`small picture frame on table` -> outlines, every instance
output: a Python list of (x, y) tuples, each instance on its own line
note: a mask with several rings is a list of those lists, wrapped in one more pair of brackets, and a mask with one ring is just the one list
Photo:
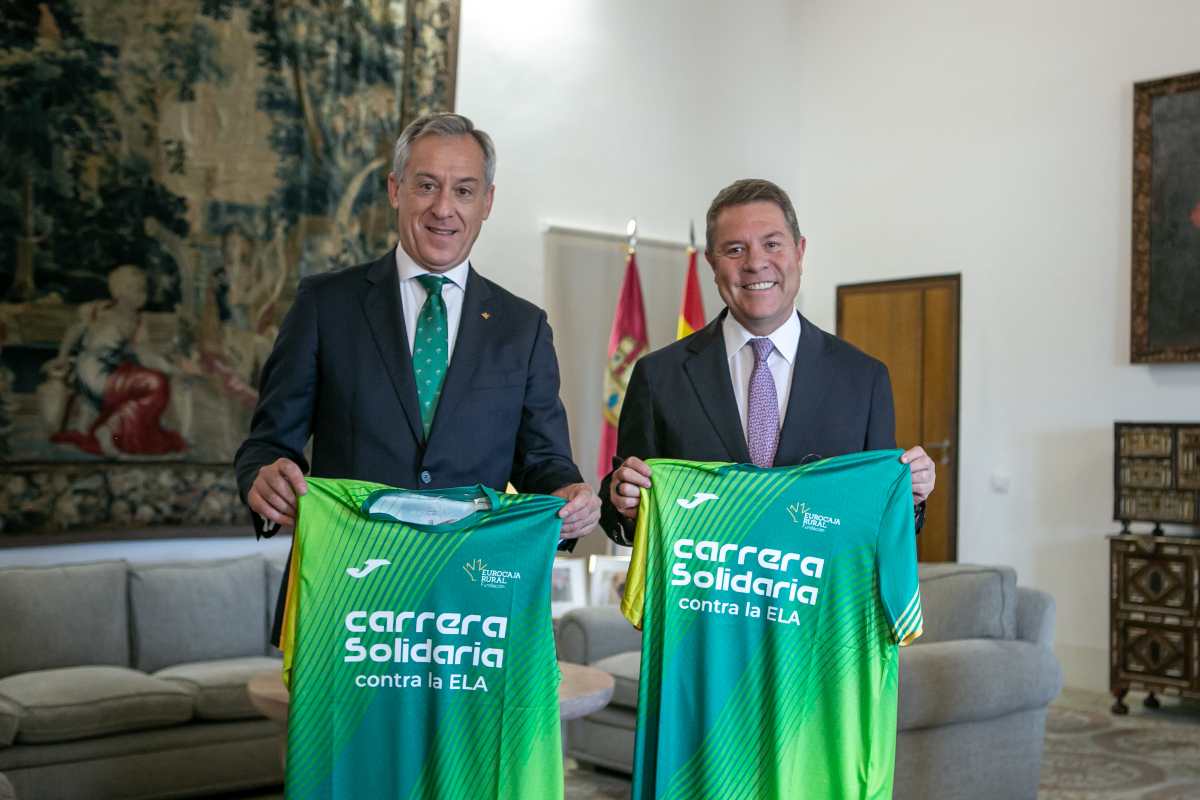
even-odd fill
[(552, 617), (558, 619), (572, 609), (587, 606), (587, 598), (584, 561), (580, 558), (560, 557), (555, 560), (552, 570), (551, 599)]
[(628, 556), (603, 555), (591, 555), (589, 561), (590, 586), (589, 599), (592, 606), (619, 606), (624, 592), (626, 577), (630, 560)]

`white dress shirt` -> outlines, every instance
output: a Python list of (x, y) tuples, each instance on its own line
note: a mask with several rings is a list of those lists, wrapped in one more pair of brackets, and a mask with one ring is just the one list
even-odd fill
[[(755, 362), (754, 348), (749, 343), (752, 338), (759, 338), (744, 328), (730, 313), (726, 313), (722, 328), (732, 383), (744, 436), (747, 432), (748, 394), (751, 377)], [(768, 357), (767, 364), (774, 380), (779, 408), (779, 423), (782, 428), (792, 383), (794, 363), (801, 331), (798, 312), (793, 312), (785, 323), (767, 336), (772, 342), (774, 348)]]
[(433, 273), (418, 265), (398, 243), (395, 254), (399, 276), (403, 315), (409, 350), (412, 354), (416, 333), (416, 328), (421, 309), (427, 299), (427, 292), (417, 280), (419, 276), (427, 274), (439, 274), (449, 279), (442, 287), (442, 297), (446, 307), (448, 336), (447, 366), (452, 359), (458, 331), (469, 270), (469, 258), (451, 269), (440, 273)]

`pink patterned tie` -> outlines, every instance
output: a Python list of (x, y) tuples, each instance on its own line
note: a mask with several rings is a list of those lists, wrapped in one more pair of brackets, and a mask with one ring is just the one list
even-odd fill
[(755, 362), (750, 379), (748, 397), (747, 437), (748, 447), (753, 463), (760, 467), (772, 467), (779, 436), (779, 412), (776, 386), (767, 362), (774, 346), (769, 338), (751, 338), (750, 343), (754, 348)]

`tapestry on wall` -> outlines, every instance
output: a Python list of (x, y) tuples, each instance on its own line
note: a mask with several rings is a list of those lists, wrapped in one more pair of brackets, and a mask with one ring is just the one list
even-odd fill
[(458, 0), (64, 0), (40, 3), (0, 0), (0, 281), (0, 537), (81, 528), (242, 523), (231, 463), (257, 399), (258, 373), (302, 276), (368, 260), (389, 247), (394, 223), (385, 193), (393, 142), (405, 123), (421, 113), (453, 107)]

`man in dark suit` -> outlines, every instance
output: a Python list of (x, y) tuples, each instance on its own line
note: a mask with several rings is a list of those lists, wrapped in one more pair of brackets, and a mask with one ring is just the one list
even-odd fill
[[(693, 335), (645, 356), (634, 366), (620, 415), (617, 452), (620, 465), (606, 477), (601, 489), (604, 505), (601, 524), (618, 544), (631, 545), (641, 488), (651, 486), (651, 472), (644, 459), (661, 458), (752, 463), (762, 466), (782, 466), (859, 451), (895, 448), (893, 396), (886, 366), (843, 341), (824, 332), (800, 315), (795, 308), (805, 246), (790, 199), (777, 185), (765, 180), (740, 180), (720, 192), (708, 210), (706, 256), (726, 307), (712, 322)], [(919, 528), (925, 502), (935, 483), (934, 462), (919, 445), (901, 455), (912, 471), (914, 510)]]
[(564, 541), (585, 535), (598, 521), (600, 502), (572, 461), (565, 412), (559, 398), (559, 373), (546, 313), (481, 276), (469, 262), (470, 252), (494, 201), (495, 152), (491, 139), (461, 115), (435, 113), (412, 122), (398, 138), (387, 189), (399, 226), (399, 246), (373, 263), (304, 279), (263, 371), (260, 397), (248, 435), (235, 460), (240, 492), (255, 516), (259, 536), (295, 524), (297, 497), (306, 492), (304, 447), (312, 436), (311, 475), (369, 480), (403, 488), (432, 489), (481, 483), (501, 491), (509, 481), (520, 491), (555, 494), (569, 501), (560, 512)]

